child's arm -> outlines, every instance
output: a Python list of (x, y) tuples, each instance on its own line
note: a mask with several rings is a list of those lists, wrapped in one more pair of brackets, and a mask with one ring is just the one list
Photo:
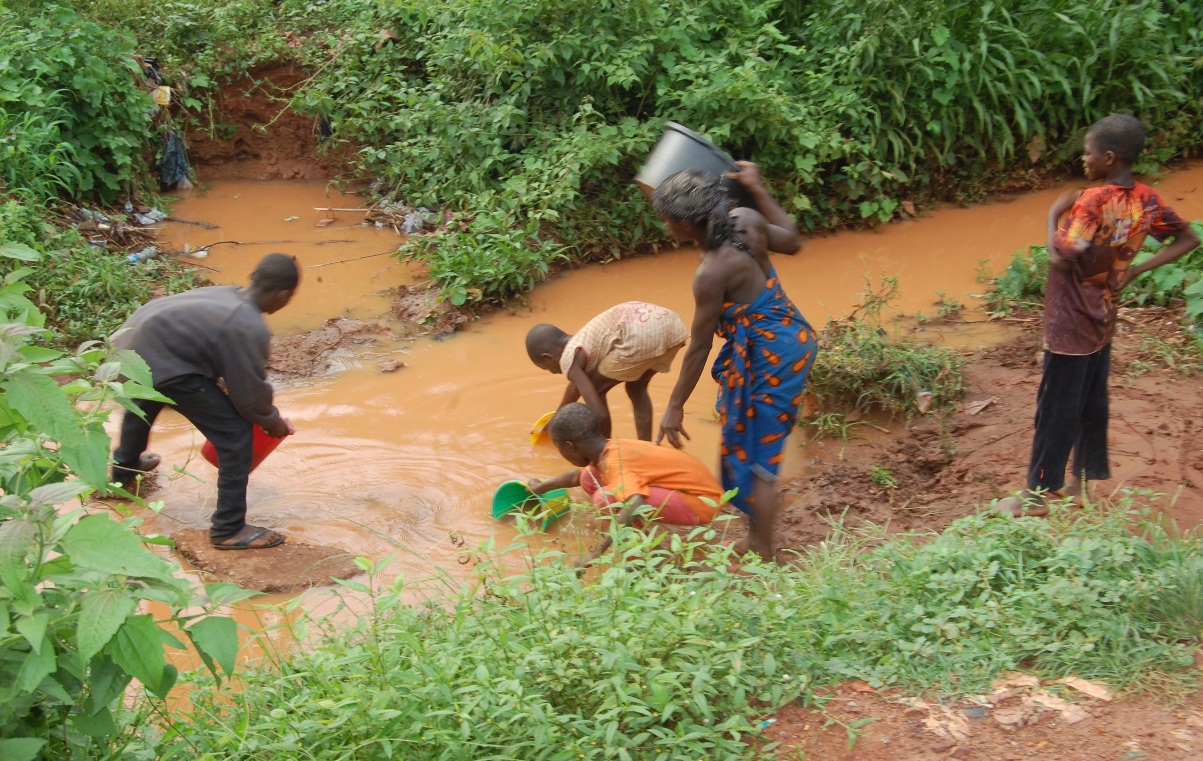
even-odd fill
[(1072, 263), (1060, 255), (1056, 241), (1060, 218), (1064, 214), (1071, 209), (1081, 195), (1082, 190), (1071, 190), (1063, 193), (1059, 196), (1050, 208), (1048, 216), (1047, 243), (1047, 250), (1050, 262), (1050, 266), (1063, 271), (1070, 269)]
[[(632, 523), (636, 512), (646, 503), (642, 495), (635, 495), (627, 500), (626, 505), (615, 518), (615, 527), (628, 526)], [(576, 564), (579, 569), (583, 569), (607, 551), (613, 542), (611, 537), (608, 533), (593, 551), (582, 557)]]
[(1177, 234), (1172, 242), (1162, 247), (1158, 253), (1142, 264), (1133, 266), (1128, 269), (1119, 285), (1120, 290), (1139, 275), (1176, 260), (1200, 245), (1200, 238), (1189, 224)]
[(578, 347), (575, 352), (566, 376), (573, 385), (586, 405), (593, 411), (603, 436), (609, 437), (611, 431), (609, 411), (605, 402), (597, 391), (586, 370), (586, 355), (584, 350)]
[(567, 488), (579, 486), (580, 480), (581, 469), (574, 468), (550, 479), (540, 481), (536, 479), (532, 479), (527, 484), (532, 493), (537, 494), (542, 494), (553, 489), (560, 488)]
[(570, 382), (567, 387), (559, 405), (558, 409), (576, 401), (580, 398), (581, 394), (576, 385)]

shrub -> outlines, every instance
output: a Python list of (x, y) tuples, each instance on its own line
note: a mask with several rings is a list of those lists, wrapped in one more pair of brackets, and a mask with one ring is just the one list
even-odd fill
[(28, 192), (40, 201), (60, 195), (76, 198), (90, 197), (109, 205), (121, 194), (129, 194), (144, 171), (142, 152), (149, 140), (151, 97), (139, 86), (141, 72), (134, 60), (134, 41), (128, 34), (87, 21), (69, 7), (53, 2), (37, 2), (16, 11), (0, 8), (0, 68), (6, 73), (0, 89), (0, 135), (6, 133), (0, 152), (5, 159), (0, 176), (8, 190)]
[[(163, 398), (150, 388), (150, 371), (136, 355), (93, 342), (69, 354), (38, 345), (43, 317), (26, 295), (28, 267), (9, 272), (0, 288), (0, 452), (0, 649), (0, 756), (7, 760), (113, 757), (145, 742), (143, 725), (154, 706), (147, 693), (162, 701), (176, 680), (176, 669), (165, 660), (164, 644), (180, 645), (164, 625), (192, 643), (213, 672), (231, 673), (239, 642), (233, 619), (209, 615), (216, 606), (246, 598), (247, 594), (228, 584), (208, 585), (201, 594), (175, 573), (180, 569), (151, 552), (134, 530), (137, 519), (118, 520), (79, 509), (55, 509), (98, 489), (107, 490), (109, 440), (103, 426), (115, 402), (129, 406), (135, 398)], [(24, 245), (0, 245), (0, 257), (36, 264), (39, 252)], [(138, 608), (144, 600), (166, 604), (170, 612), (162, 621)], [(168, 543), (162, 537), (149, 537), (147, 543)], [(143, 689), (128, 689), (136, 677)], [(55, 377), (73, 378), (61, 387)]]
[(920, 407), (921, 394), (930, 394), (930, 408), (936, 410), (947, 408), (962, 397), (964, 359), (955, 350), (892, 337), (880, 326), (880, 311), (897, 293), (896, 279), (890, 277), (877, 292), (867, 291), (862, 295), (861, 303), (848, 318), (831, 321), (819, 334), (819, 350), (807, 380), (807, 390), (817, 397), (821, 407), (867, 411), (874, 409), (909, 415), (924, 411)]
[[(1122, 687), (1156, 672), (1187, 683), (1199, 631), (1163, 624), (1162, 604), (1172, 600), (1177, 609), (1199, 609), (1200, 540), (1172, 535), (1129, 497), (1106, 509), (1055, 510), (1050, 520), (1004, 518), (986, 513), (958, 520), (942, 534), (887, 536), (882, 530), (843, 531), (784, 566), (735, 557), (708, 526), (662, 540), (633, 529), (619, 529), (610, 564), (585, 584), (558, 550), (531, 555), (523, 539), (498, 556), (488, 543), (471, 555), (480, 561), (467, 583), (375, 582), (381, 568), (361, 560), (369, 584), (346, 583), (371, 609), (345, 625), (301, 615), (288, 625), (300, 647), (287, 654), (273, 647), (261, 662), (247, 666), (236, 698), (199, 674), (192, 683), (193, 712), (172, 727), (192, 753), (236, 759), (483, 759), (730, 759), (762, 757), (773, 750), (756, 742), (762, 716), (795, 699), (810, 703), (815, 688), (850, 679), (946, 694), (983, 692), (998, 673), (1023, 667), (1052, 678), (1072, 674)], [(431, 594), (427, 604), (402, 602)]]

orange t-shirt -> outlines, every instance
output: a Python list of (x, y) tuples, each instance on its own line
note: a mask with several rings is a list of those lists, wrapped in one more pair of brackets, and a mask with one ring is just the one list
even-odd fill
[(647, 499), (651, 487), (659, 487), (678, 492), (703, 523), (713, 521), (718, 509), (703, 501), (702, 496), (718, 504), (723, 492), (722, 488), (712, 474), (699, 460), (684, 452), (667, 446), (661, 447), (646, 441), (610, 439), (600, 456), (598, 469), (604, 484), (622, 502), (637, 494)]

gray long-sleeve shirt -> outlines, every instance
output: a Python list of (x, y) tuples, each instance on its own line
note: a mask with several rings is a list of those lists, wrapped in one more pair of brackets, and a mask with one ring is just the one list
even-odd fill
[(230, 398), (239, 413), (258, 426), (271, 425), (280, 418), (273, 404), (273, 388), (265, 379), (271, 334), (260, 311), (243, 290), (235, 286), (210, 286), (158, 299), (141, 306), (122, 326), (128, 329), (115, 340), (118, 347), (135, 351), (148, 363), (156, 387), (186, 375), (199, 374), (212, 379), (223, 379)]

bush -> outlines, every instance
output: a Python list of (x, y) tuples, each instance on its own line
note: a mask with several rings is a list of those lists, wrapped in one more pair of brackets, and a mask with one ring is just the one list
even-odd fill
[[(585, 584), (557, 550), (531, 556), (523, 540), (498, 556), (488, 543), (473, 554), (480, 562), (466, 586), (399, 581), (379, 588), (374, 580), (381, 568), (361, 560), (370, 584), (346, 583), (372, 606), (347, 626), (300, 615), (288, 626), (301, 647), (287, 654), (271, 647), (263, 661), (247, 666), (237, 698), (202, 677), (192, 683), (193, 713), (172, 727), (193, 754), (236, 759), (496, 759), (730, 759), (764, 757), (773, 749), (757, 744), (763, 715), (795, 699), (810, 703), (815, 688), (851, 679), (947, 693), (981, 693), (1000, 672), (1024, 667), (1053, 678), (1072, 674), (1122, 687), (1154, 672), (1187, 682), (1198, 632), (1163, 625), (1162, 603), (1198, 610), (1200, 541), (1173, 537), (1128, 499), (1105, 510), (1055, 511), (1049, 520), (1003, 518), (986, 513), (958, 520), (941, 535), (886, 536), (882, 531), (842, 532), (784, 566), (735, 557), (708, 526), (661, 541), (633, 529), (619, 529), (611, 563)], [(402, 603), (432, 591), (428, 604)]]
[(964, 359), (955, 350), (892, 337), (880, 326), (880, 310), (897, 295), (896, 279), (890, 277), (877, 292), (867, 291), (862, 295), (861, 304), (845, 319), (832, 321), (819, 332), (819, 350), (807, 380), (806, 390), (814, 394), (822, 408), (867, 411), (874, 409), (908, 415), (923, 411), (919, 407), (920, 394), (929, 393), (931, 410), (947, 409), (962, 397)]
[(92, 198), (109, 205), (123, 194), (129, 195), (145, 171), (142, 152), (149, 141), (152, 100), (139, 85), (142, 75), (134, 59), (134, 40), (128, 34), (87, 21), (68, 6), (53, 2), (36, 2), (17, 11), (0, 8), (0, 69), (6, 73), (0, 91), (0, 157), (4, 157), (0, 179), (8, 190), (31, 194), (36, 201), (63, 195), (74, 198)]
[[(210, 615), (217, 606), (247, 598), (247, 593), (230, 585), (213, 584), (198, 593), (187, 580), (175, 576), (179, 568), (154, 554), (134, 530), (140, 521), (69, 509), (69, 503), (95, 490), (108, 490), (109, 441), (103, 426), (114, 403), (130, 406), (134, 398), (163, 398), (151, 389), (150, 371), (138, 356), (97, 343), (86, 344), (70, 355), (38, 345), (43, 317), (26, 295), (28, 267), (9, 272), (0, 288), (0, 452), (0, 650), (0, 756), (9, 761), (70, 758), (112, 758), (144, 745), (153, 734), (143, 726), (176, 681), (176, 670), (165, 658), (164, 645), (181, 646), (165, 625), (193, 644), (212, 672), (231, 673), (239, 644), (234, 620)], [(0, 258), (36, 264), (40, 254), (26, 245), (0, 245)], [(162, 621), (138, 609), (143, 600), (163, 603), (170, 611)], [(145, 543), (167, 543), (162, 537), (150, 537)], [(135, 677), (143, 689), (128, 689)], [(73, 378), (61, 387), (55, 377)]]

